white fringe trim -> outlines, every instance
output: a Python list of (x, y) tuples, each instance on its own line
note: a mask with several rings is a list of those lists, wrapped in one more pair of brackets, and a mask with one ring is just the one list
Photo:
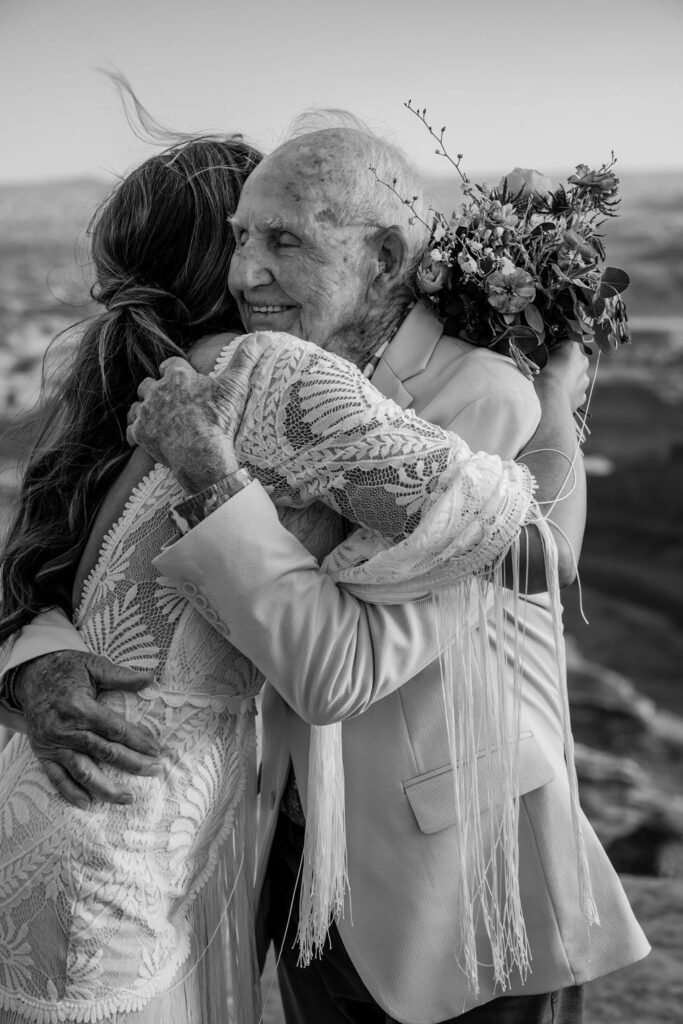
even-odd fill
[[(474, 994), (479, 992), (477, 934), (482, 925), (490, 946), (496, 986), (505, 992), (515, 970), (524, 982), (532, 965), (519, 885), (519, 742), (524, 635), (524, 623), (520, 599), (520, 547), (518, 538), (512, 543), (513, 587), (504, 589), (501, 564), (485, 577), (471, 577), (435, 594), (440, 634), (444, 639), (440, 660), (445, 719), (452, 765), (471, 766), (469, 770), (453, 770), (453, 795), (456, 815), (454, 876), (457, 882), (457, 906), (454, 910), (456, 958)], [(342, 918), (348, 887), (344, 802), (344, 777), (341, 724), (312, 728), (309, 761), (308, 803), (298, 935), (300, 966), (323, 954), (329, 926)], [(581, 906), (588, 925), (600, 923), (592, 891), (580, 813), (570, 722), (556, 546), (548, 524), (540, 515), (534, 522), (543, 540), (557, 664), (557, 682), (568, 775)], [(474, 629), (471, 616), (473, 603), (478, 615), (478, 628)], [(493, 592), (493, 614), (486, 614), (491, 588)], [(491, 624), (495, 637), (493, 657), (488, 633)], [(506, 641), (511, 642), (511, 658), (506, 655)], [(480, 792), (480, 775), (485, 791)]]
[(345, 896), (348, 889), (345, 808), (344, 773), (342, 749), (342, 724), (336, 723), (329, 726), (311, 726), (309, 758), (308, 810), (305, 833), (300, 902), (300, 913), (297, 937), (299, 948), (298, 966), (308, 966), (314, 956), (321, 956), (331, 923), (343, 917)]

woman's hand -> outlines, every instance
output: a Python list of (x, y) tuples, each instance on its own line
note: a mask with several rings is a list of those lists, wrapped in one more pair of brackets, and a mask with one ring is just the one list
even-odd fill
[(127, 441), (131, 446), (139, 445), (154, 459), (172, 470), (187, 493), (197, 493), (240, 468), (234, 450), (234, 439), (241, 420), (248, 392), (251, 374), (263, 351), (264, 340), (258, 334), (247, 336), (237, 349), (228, 367), (216, 378), (197, 373), (186, 360), (174, 357), (161, 364), (161, 378), (156, 381), (146, 377), (137, 390), (141, 400), (133, 404), (128, 415)]
[(589, 385), (588, 360), (580, 344), (568, 341), (551, 349), (548, 362), (541, 372), (534, 380), (543, 407), (544, 392), (551, 391), (562, 393), (566, 398), (572, 413), (582, 407), (585, 402)]

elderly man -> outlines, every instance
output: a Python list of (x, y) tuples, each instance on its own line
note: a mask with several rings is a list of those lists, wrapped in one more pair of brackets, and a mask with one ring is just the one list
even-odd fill
[[(589, 929), (582, 911), (572, 849), (572, 826), (546, 597), (528, 598), (519, 751), (519, 881), (531, 954), (530, 975), (513, 970), (505, 994), (496, 985), (483, 923), (477, 933), (480, 990), (476, 994), (457, 958), (453, 788), (431, 603), (371, 609), (334, 586), (313, 557), (282, 527), (263, 488), (232, 477), (236, 463), (229, 441), (200, 454), (169, 430), (160, 396), (173, 387), (173, 370), (162, 384), (149, 386), (133, 417), (132, 436), (197, 490), (184, 507), (191, 528), (154, 562), (200, 608), (210, 606), (229, 630), (231, 642), (250, 657), (270, 682), (263, 696), (263, 750), (258, 884), (266, 933), (282, 952), (279, 973), (287, 1022), (503, 1022), (580, 1021), (581, 983), (644, 957), (648, 947), (598, 840), (584, 820), (584, 836), (600, 924)], [(368, 172), (369, 164), (412, 196), (422, 189), (398, 151), (357, 129), (334, 128), (296, 137), (266, 158), (247, 182), (233, 222), (237, 246), (229, 279), (247, 330), (287, 330), (355, 361), (386, 395), (463, 436), (471, 446), (513, 457), (526, 446), (544, 498), (554, 496), (564, 478), (575, 443), (566, 379), (568, 351), (542, 373), (536, 392), (507, 359), (445, 336), (428, 311), (411, 305), (410, 278), (426, 238), (419, 225), (405, 225), (405, 210)], [(83, 790), (111, 799), (122, 795), (85, 756), (120, 758), (114, 738), (143, 749), (146, 741), (95, 720), (85, 697), (88, 659), (55, 612), (26, 629), (14, 648), (10, 668), (35, 657), (15, 678), (15, 689), (45, 760), (64, 761)], [(321, 957), (305, 968), (297, 967), (295, 889), (302, 848), (310, 726), (343, 719), (349, 881), (352, 902)], [(48, 706), (50, 723), (70, 716), (83, 724), (83, 739), (69, 742), (83, 752), (63, 759), (51, 728), (37, 720), (36, 708)], [(557, 509), (558, 524), (578, 549), (582, 533), (583, 480)], [(192, 379), (186, 374), (177, 401), (192, 406)], [(145, 772), (147, 759), (127, 750), (125, 765)], [(55, 697), (46, 695), (40, 672), (56, 675)], [(571, 551), (559, 538), (565, 577), (571, 577)], [(77, 701), (64, 696), (72, 676), (80, 690)], [(71, 647), (71, 654), (36, 656)]]

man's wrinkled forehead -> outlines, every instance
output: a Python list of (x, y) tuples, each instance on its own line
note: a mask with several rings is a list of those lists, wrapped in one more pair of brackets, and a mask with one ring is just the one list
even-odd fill
[(339, 208), (345, 189), (348, 185), (340, 160), (340, 142), (338, 138), (320, 138), (321, 132), (309, 138), (299, 138), (285, 145), (266, 158), (253, 175), (255, 181), (260, 180), (265, 188), (268, 181), (276, 185), (278, 191), (286, 201), (296, 205), (316, 220), (324, 220), (334, 223), (339, 221)]

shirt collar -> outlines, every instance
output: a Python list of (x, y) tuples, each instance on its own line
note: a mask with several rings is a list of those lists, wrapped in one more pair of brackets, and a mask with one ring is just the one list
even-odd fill
[(425, 369), (439, 340), (443, 334), (443, 327), (434, 313), (421, 303), (417, 303), (410, 311), (394, 337), (388, 345), (372, 375), (372, 382), (382, 393), (398, 402), (404, 409), (411, 403), (412, 397), (408, 389), (403, 385), (405, 381)]

